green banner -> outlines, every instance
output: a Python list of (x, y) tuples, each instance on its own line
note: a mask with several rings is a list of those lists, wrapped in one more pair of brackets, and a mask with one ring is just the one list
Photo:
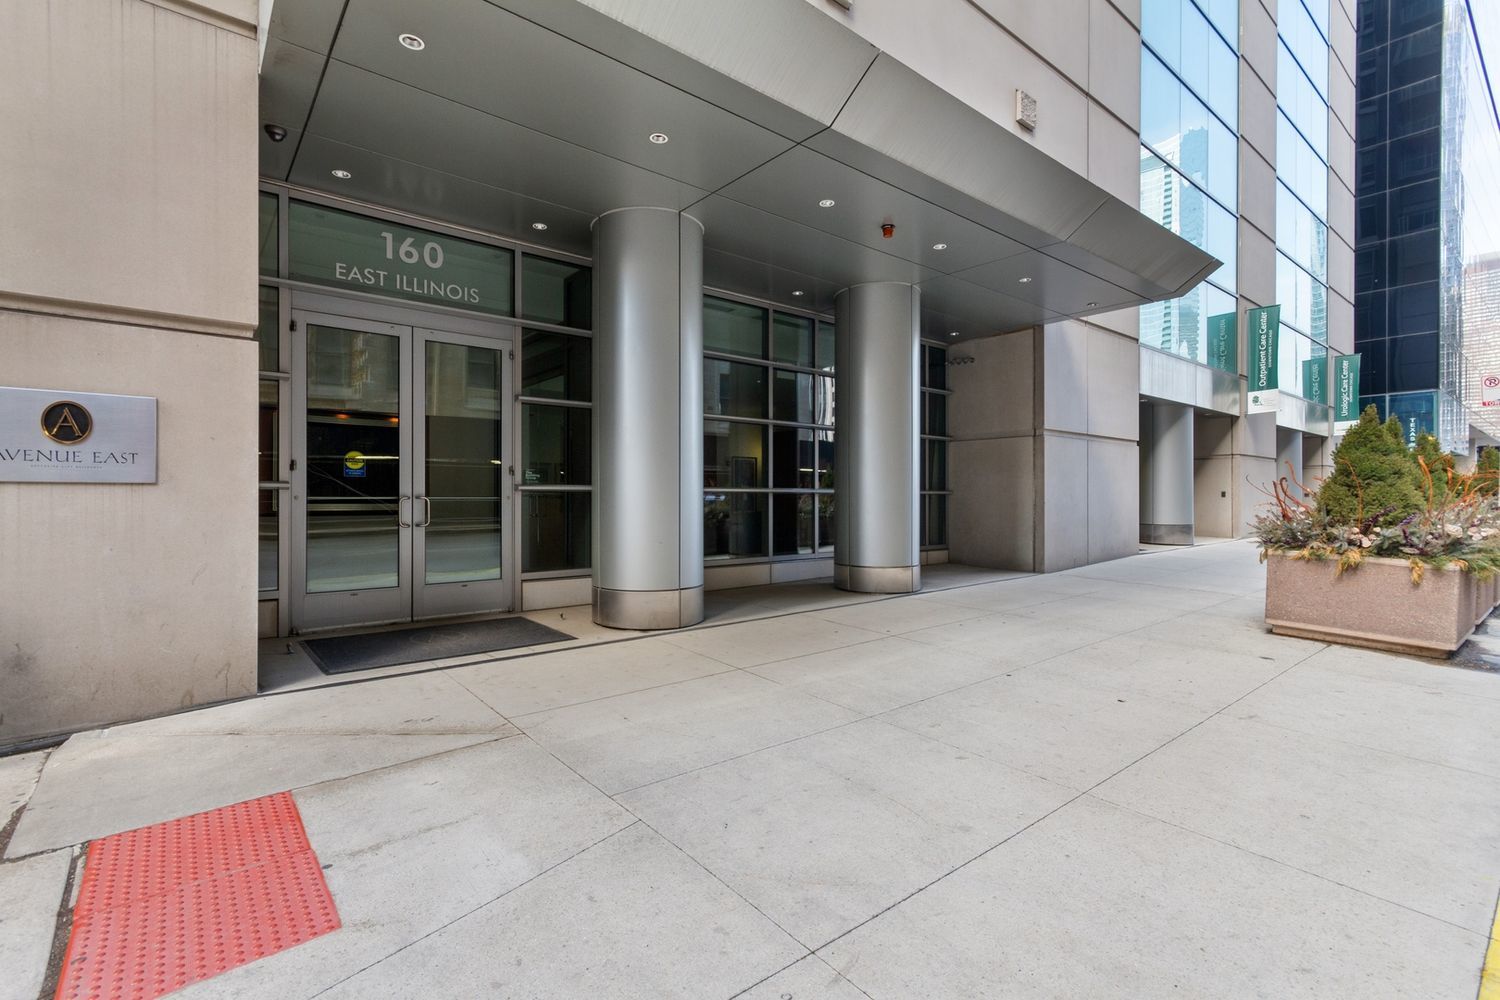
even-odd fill
[(1279, 304), (1249, 310), (1247, 328), (1248, 361), (1247, 412), (1276, 411), (1278, 404), (1278, 391)]
[(1328, 403), (1327, 388), (1327, 370), (1328, 360), (1326, 356), (1302, 361), (1303, 391), (1304, 398), (1314, 402), (1323, 403)]
[(510, 250), (293, 200), (289, 212), (289, 278), (393, 297), (502, 315), (513, 314), (513, 255)]
[(1238, 356), (1237, 343), (1238, 339), (1237, 314), (1232, 312), (1208, 317), (1208, 363), (1213, 368), (1238, 375)]
[(1335, 356), (1333, 378), (1334, 398), (1333, 402), (1334, 410), (1333, 416), (1336, 432), (1346, 430), (1358, 422), (1360, 413), (1359, 402), (1360, 374), (1360, 354)]

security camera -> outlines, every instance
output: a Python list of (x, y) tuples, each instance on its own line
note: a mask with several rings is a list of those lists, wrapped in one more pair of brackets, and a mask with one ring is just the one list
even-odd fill
[(287, 136), (287, 129), (277, 124), (272, 123), (264, 125), (264, 129), (269, 138), (274, 142), (281, 143)]

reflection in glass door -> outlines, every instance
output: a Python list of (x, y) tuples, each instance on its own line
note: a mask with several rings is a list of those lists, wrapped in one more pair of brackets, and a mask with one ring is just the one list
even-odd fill
[(417, 514), (415, 617), (489, 610), (499, 596), (504, 574), (504, 483), (508, 482), (505, 455), (507, 350), (491, 341), (418, 330), (422, 368), (418, 406), (422, 416), (416, 489), (420, 509)]
[(295, 381), (296, 429), (293, 456), (303, 458), (294, 468), (294, 626), (297, 630), (507, 609), (510, 605), (507, 538), (504, 529), (509, 478), (505, 410), (509, 382), (507, 342), (395, 325), (296, 313), (296, 352), (304, 369)]

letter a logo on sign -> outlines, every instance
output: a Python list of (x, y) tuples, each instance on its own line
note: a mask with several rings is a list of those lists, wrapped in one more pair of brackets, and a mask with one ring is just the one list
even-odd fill
[(79, 403), (68, 400), (63, 400), (51, 404), (44, 409), (41, 419), (41, 425), (43, 432), (49, 439), (65, 445), (77, 444), (87, 438), (92, 429), (92, 417), (88, 410)]

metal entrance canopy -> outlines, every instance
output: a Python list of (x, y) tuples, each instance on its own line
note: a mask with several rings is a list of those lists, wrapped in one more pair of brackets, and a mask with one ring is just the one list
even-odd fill
[(704, 284), (813, 311), (831, 312), (836, 291), (864, 281), (908, 281), (922, 288), (922, 333), (932, 337), (979, 336), (1181, 296), (1220, 263), (915, 73), (803, 0), (661, 2), (654, 0), (275, 0), (261, 67), (261, 121), (286, 128), (284, 142), (260, 135), (262, 176), (587, 256), (593, 218), (615, 208), (645, 205), (684, 210), (705, 224)]

